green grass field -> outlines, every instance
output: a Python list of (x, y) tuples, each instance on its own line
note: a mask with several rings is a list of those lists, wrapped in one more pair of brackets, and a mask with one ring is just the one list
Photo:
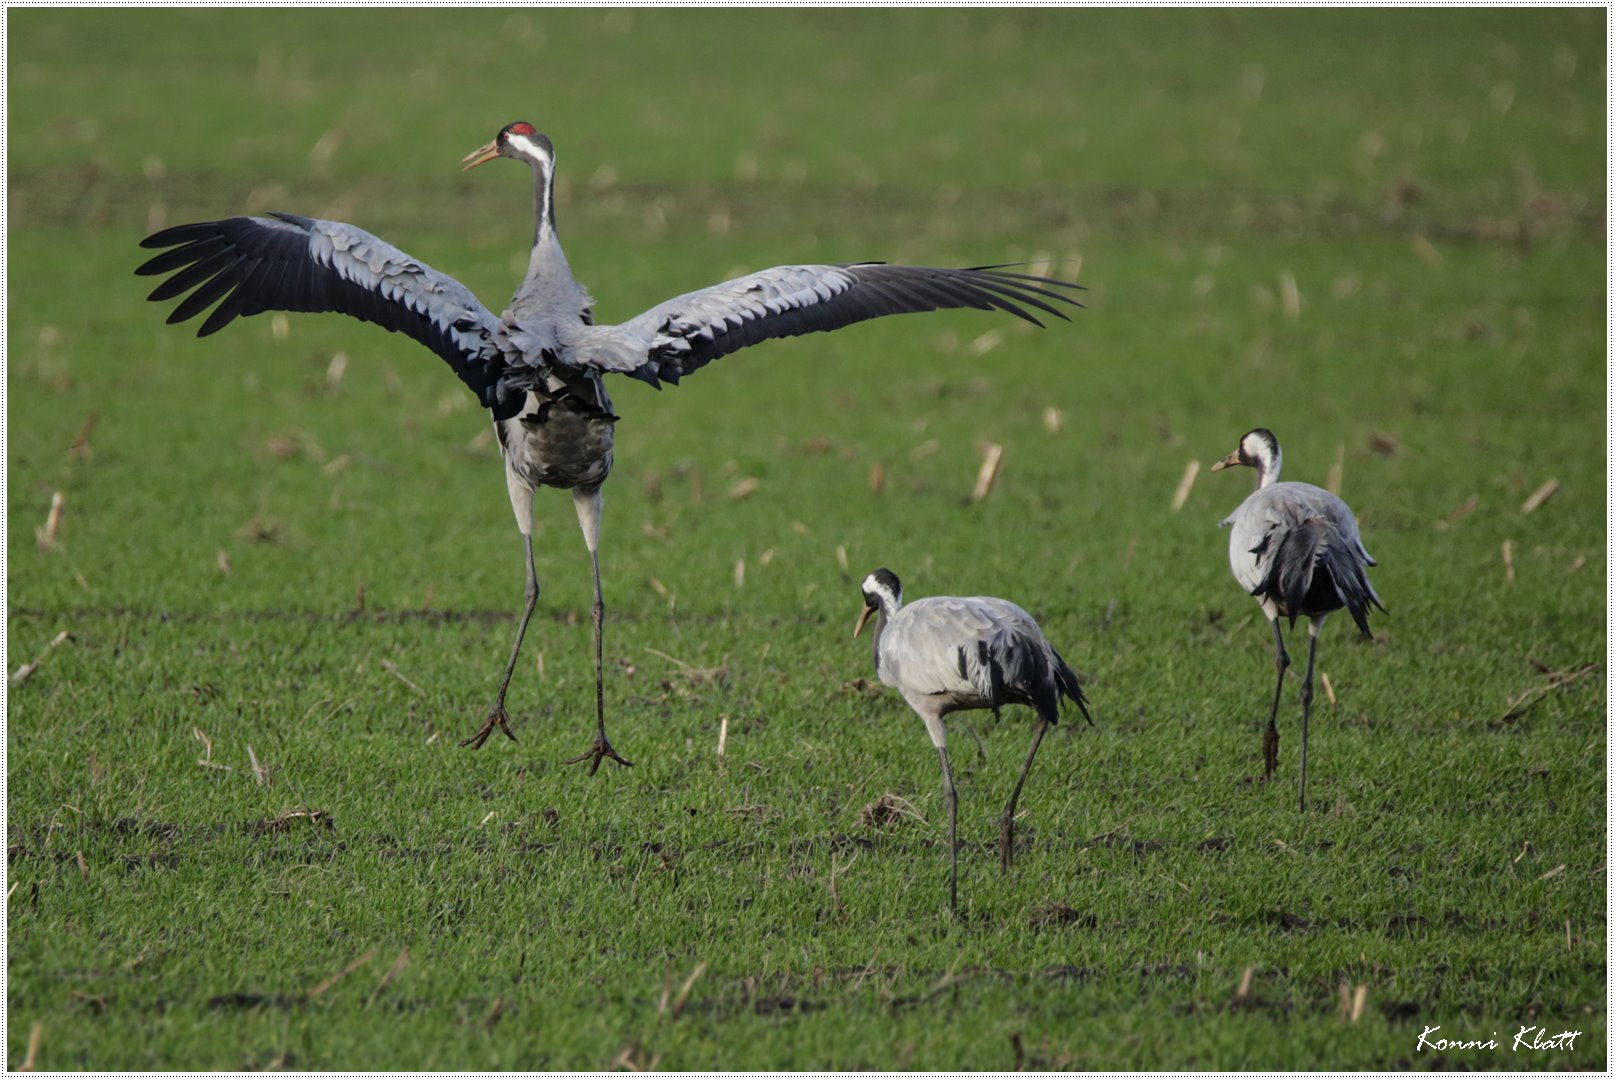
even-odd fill
[[(1604, 1068), (1606, 1061), (1605, 14), (1582, 11), (562, 12), (8, 11), (7, 674), (44, 659), (7, 691), (7, 1055), (41, 1069), (942, 1068)], [(248, 319), (201, 343), (146, 301), (137, 240), (160, 225), (272, 209), (351, 220), (462, 280), (498, 311), (519, 280), (531, 227), (529, 176), (510, 162), (461, 175), (458, 159), (515, 118), (533, 120), (558, 145), (560, 230), (605, 322), (740, 271), (791, 261), (1037, 262), (1087, 284), (1086, 310), (1044, 332), (977, 311), (890, 319), (734, 354), (662, 394), (624, 380), (603, 550), (610, 733), (635, 769), (568, 769), (593, 727), (587, 557), (563, 493), (539, 494), (541, 604), (509, 700), (520, 742), (456, 749), (489, 706), (521, 602), (520, 550), (487, 421), (438, 359), (406, 339), (331, 315)], [(1022, 803), (1025, 849), (1008, 877), (997, 871), (995, 823), (1032, 729), (1026, 709), (951, 722), (961, 804), (961, 919), (945, 912), (945, 807), (924, 730), (850, 638), (864, 573), (894, 568), (911, 595), (992, 593), (1020, 601), (1085, 677), (1098, 725), (1065, 722), (1044, 745)], [(1299, 678), (1286, 687), (1282, 770), (1262, 784), (1260, 742), (1273, 669), (1266, 625), (1229, 575), (1220, 520), (1248, 492), (1250, 473), (1201, 473), (1179, 512), (1172, 497), (1191, 460), (1208, 465), (1259, 424), (1283, 439), (1288, 477), (1322, 483), (1337, 467), (1390, 611), (1366, 642), (1340, 617), (1323, 634), (1308, 813), (1295, 810)], [(1003, 446), (1002, 474), (983, 503), (967, 501), (986, 444)], [(1570, 1049), (1512, 1049), (1527, 1027), (1582, 1031)], [(1419, 1050), (1424, 1028), (1499, 1048)], [(915, 809), (882, 824), (864, 810), (890, 793)]]

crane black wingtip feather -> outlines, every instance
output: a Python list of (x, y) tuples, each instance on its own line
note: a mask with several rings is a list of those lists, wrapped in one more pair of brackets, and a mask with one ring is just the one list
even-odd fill
[(196, 225), (179, 225), (162, 229), (148, 235), (139, 241), (138, 246), (144, 249), (159, 249), (169, 247), (186, 241), (186, 230), (195, 229)]
[(1016, 262), (969, 267), (965, 269), (969, 272), (984, 272), (1003, 277), (1009, 277), (1082, 290), (1088, 290), (1085, 285), (1061, 279), (1032, 274), (1002, 272), (1013, 268), (1034, 265), (1029, 262)]
[(210, 239), (221, 235), (222, 222), (196, 222), (166, 227), (142, 239), (139, 246), (150, 249), (176, 246), (182, 244)]

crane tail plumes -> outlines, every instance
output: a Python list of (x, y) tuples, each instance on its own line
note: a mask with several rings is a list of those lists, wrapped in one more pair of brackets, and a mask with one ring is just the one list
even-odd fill
[(1269, 598), (1289, 614), (1291, 627), (1299, 614), (1305, 611), (1323, 611), (1345, 607), (1363, 635), (1372, 638), (1367, 619), (1370, 607), (1386, 610), (1365, 574), (1366, 563), (1345, 540), (1333, 522), (1322, 516), (1312, 516), (1284, 532), (1269, 556), (1267, 573), (1252, 594), (1259, 598)]
[(1077, 675), (1059, 653), (1050, 646), (1053, 662), (1053, 671), (1059, 691), (1077, 707), (1090, 726), (1095, 724), (1087, 705), (1087, 700), (1080, 685)]
[[(1061, 698), (1071, 699), (1091, 725), (1092, 719), (1076, 674), (1059, 654), (1045, 639), (1031, 640), (1016, 629), (1005, 627), (979, 643), (975, 679), (984, 698), (1000, 704), (1023, 699), (1048, 723), (1058, 723)], [(960, 670), (966, 667), (961, 649)]]

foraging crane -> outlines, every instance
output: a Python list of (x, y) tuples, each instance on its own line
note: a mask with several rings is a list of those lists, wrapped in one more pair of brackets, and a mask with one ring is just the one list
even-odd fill
[(957, 912), (957, 794), (946, 748), (944, 717), (953, 712), (989, 708), (997, 718), (1002, 704), (1030, 704), (1039, 715), (1032, 741), (1000, 823), (1000, 870), (1006, 874), (1011, 864), (1015, 808), (1043, 736), (1058, 720), (1061, 697), (1073, 701), (1091, 725), (1092, 719), (1076, 674), (1048, 641), (1030, 615), (1014, 603), (995, 597), (927, 597), (903, 606), (901, 581), (889, 570), (881, 568), (866, 576), (861, 587), (865, 605), (854, 629), (855, 639), (871, 616), (877, 617), (872, 645), (875, 670), (882, 683), (898, 690), (924, 723), (939, 756), (949, 815), (950, 909)]
[(1333, 493), (1305, 482), (1278, 482), (1283, 455), (1274, 434), (1262, 427), (1245, 433), (1236, 450), (1211, 466), (1213, 471), (1241, 465), (1257, 469), (1257, 489), (1219, 525), (1230, 528), (1229, 557), (1234, 578), (1258, 601), (1272, 628), (1275, 651), (1276, 683), (1263, 744), (1266, 779), (1276, 771), (1278, 734), (1275, 723), (1285, 673), (1290, 663), (1279, 625), (1280, 615), (1289, 618), (1291, 632), (1299, 615), (1309, 618), (1308, 663), (1301, 691), (1302, 721), (1299, 787), (1299, 809), (1306, 808), (1307, 743), (1317, 639), (1327, 614), (1346, 608), (1364, 636), (1371, 638), (1367, 620), (1370, 605), (1385, 610), (1365, 571), (1376, 563), (1364, 548), (1350, 506)]
[(951, 308), (999, 309), (1041, 326), (1029, 308), (1065, 319), (1055, 303), (1080, 306), (1066, 291), (1080, 285), (992, 268), (940, 269), (870, 264), (776, 266), (668, 300), (619, 325), (595, 325), (592, 299), (570, 271), (555, 228), (553, 144), (530, 124), (517, 121), (462, 160), (465, 170), (503, 156), (527, 164), (534, 174), (536, 223), (527, 275), (502, 316), (495, 316), (458, 282), (353, 225), (280, 213), (175, 226), (146, 237), (140, 246), (166, 249), (135, 270), (140, 275), (172, 274), (148, 296), (155, 302), (185, 295), (166, 321), (180, 323), (217, 304), (198, 329), (198, 337), (213, 334), (236, 318), (271, 311), (339, 312), (408, 335), (442, 357), (491, 414), (505, 468), (508, 493), (525, 548), (525, 606), (493, 706), (482, 728), (460, 744), (480, 748), (496, 728), (514, 740), (505, 708), (506, 694), (539, 591), (532, 549), (533, 495), (540, 485), (570, 490), (594, 571), (593, 631), (597, 730), (591, 749), (568, 763), (588, 762), (591, 776), (605, 758), (631, 767), (611, 746), (605, 734), (602, 641), (604, 610), (598, 560), (603, 484), (611, 468), (615, 414), (601, 375), (624, 374), (660, 388), (735, 350), (764, 340), (834, 329), (877, 316)]

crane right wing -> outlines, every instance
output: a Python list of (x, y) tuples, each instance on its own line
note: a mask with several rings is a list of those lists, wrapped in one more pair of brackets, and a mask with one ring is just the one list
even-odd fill
[(501, 323), (466, 287), (369, 233), (350, 224), (277, 213), (269, 217), (242, 217), (170, 227), (142, 240), (142, 248), (169, 248), (136, 268), (137, 275), (170, 275), (147, 298), (159, 302), (186, 294), (166, 320), (170, 325), (185, 321), (218, 302), (198, 330), (198, 337), (214, 334), (236, 318), (269, 311), (338, 312), (411, 337), (442, 357), (497, 418), (507, 418), (520, 409), (521, 395), (499, 385), (508, 365), (500, 345)]
[(1004, 311), (1040, 327), (1042, 323), (1031, 310), (1067, 320), (1058, 304), (1080, 307), (1069, 291), (1082, 287), (1060, 280), (1012, 272), (998, 266), (950, 269), (866, 263), (835, 265), (793, 265), (773, 267), (670, 299), (621, 324), (588, 327), (558, 359), (603, 372), (623, 373), (658, 387), (664, 381), (673, 383), (717, 358), (765, 340), (833, 330), (867, 319), (897, 314), (963, 308)]

